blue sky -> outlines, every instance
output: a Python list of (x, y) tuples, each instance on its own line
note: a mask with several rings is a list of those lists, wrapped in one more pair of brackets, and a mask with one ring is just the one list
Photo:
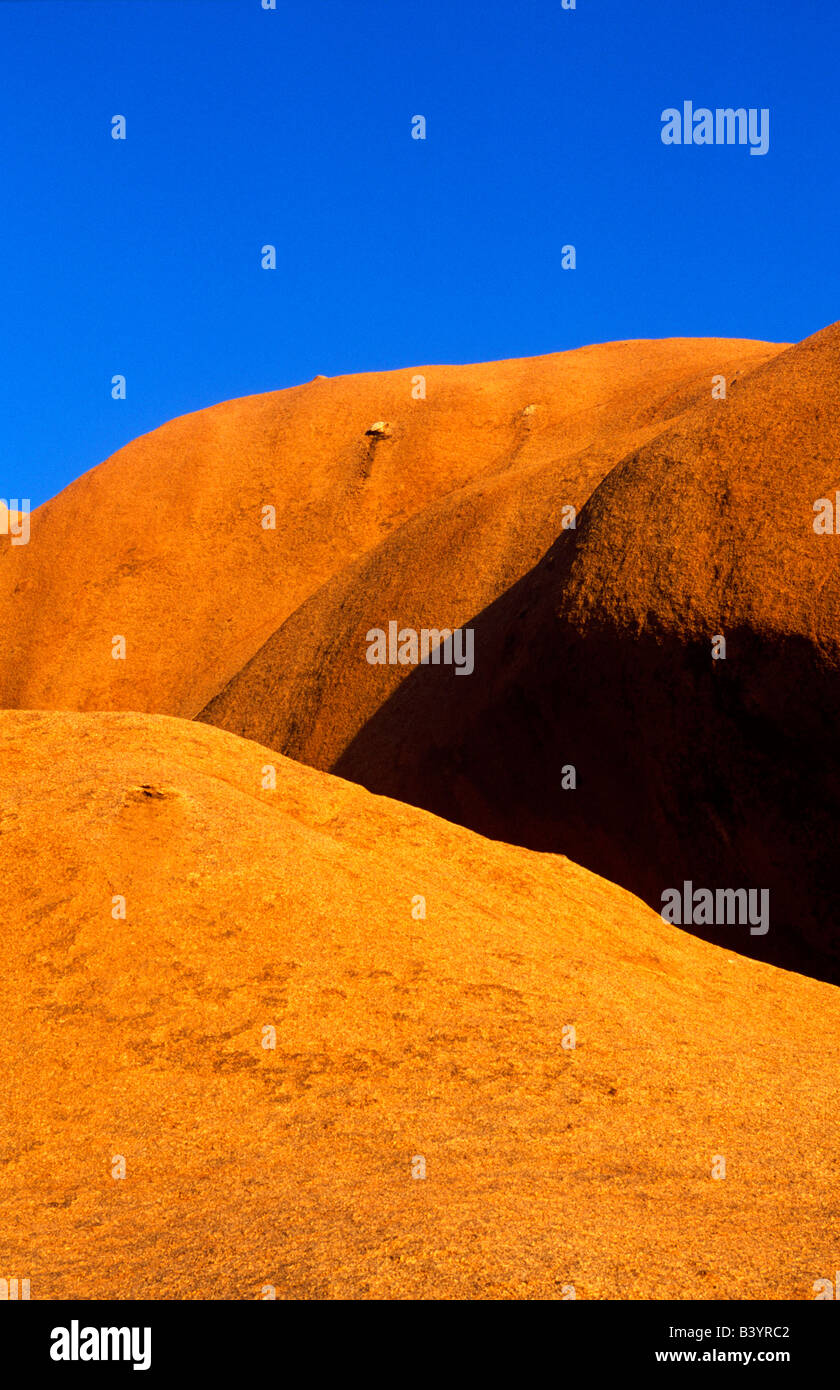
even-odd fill
[[(840, 6), (835, 0), (708, 0), (690, 5), (671, 0), (580, 0), (571, 12), (555, 0), (278, 0), (277, 11), (262, 11), (260, 0), (0, 0), (0, 325), (0, 496), (43, 501), (132, 438), (177, 415), (226, 399), (349, 372), (532, 355), (618, 338), (723, 335), (795, 341), (839, 317), (838, 159)], [(769, 107), (771, 149), (761, 158), (742, 147), (665, 147), (660, 140), (662, 110), (690, 98), (696, 106)], [(277, 270), (260, 269), (260, 247), (277, 247)], [(561, 246), (577, 248), (577, 269), (561, 270)], [(111, 377), (126, 376), (126, 400), (111, 400)], [(411, 139), (411, 116), (427, 119), (427, 140)], [(110, 138), (114, 114), (126, 116), (127, 140)]]

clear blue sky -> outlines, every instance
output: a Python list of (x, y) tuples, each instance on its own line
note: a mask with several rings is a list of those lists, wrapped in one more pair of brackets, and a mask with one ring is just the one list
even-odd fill
[[(799, 339), (839, 317), (840, 3), (836, 0), (579, 0), (573, 12), (553, 0), (283, 0), (265, 12), (258, 0), (0, 0), (0, 189), (0, 320), (4, 353), (0, 378), (0, 495), (42, 501), (132, 438), (175, 416), (222, 400), (304, 382), (314, 375), (539, 354), (605, 340), (682, 335)], [(689, 99), (696, 105), (771, 108), (771, 150), (758, 158), (743, 147), (665, 147), (660, 140), (660, 111)], [(566, 242), (577, 246), (578, 269), (562, 271), (559, 251)], [(259, 268), (263, 243), (277, 245), (277, 271)], [(110, 399), (113, 374), (127, 377), (127, 400)], [(427, 117), (427, 140), (411, 139), (411, 116)], [(128, 120), (125, 142), (110, 138), (115, 113)]]

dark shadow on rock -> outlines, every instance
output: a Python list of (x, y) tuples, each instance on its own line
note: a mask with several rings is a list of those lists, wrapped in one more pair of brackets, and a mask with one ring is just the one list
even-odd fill
[[(769, 933), (753, 937), (747, 925), (686, 928), (731, 950), (836, 983), (840, 982), (840, 932), (835, 881), (840, 794), (840, 675), (806, 639), (736, 627), (727, 630), (727, 659), (711, 659), (711, 634), (682, 636), (652, 628), (633, 635), (598, 616), (597, 594), (586, 622), (571, 622), (562, 614), (563, 577), (574, 550), (571, 532), (560, 538), (537, 567), (474, 619), (476, 668), (471, 676), (456, 675), (454, 667), (418, 666), (354, 739), (330, 770), (377, 792), (421, 807), (491, 838), (564, 855), (637, 894), (658, 911), (667, 888), (769, 888)], [(564, 769), (575, 767), (576, 788), (563, 790)]]

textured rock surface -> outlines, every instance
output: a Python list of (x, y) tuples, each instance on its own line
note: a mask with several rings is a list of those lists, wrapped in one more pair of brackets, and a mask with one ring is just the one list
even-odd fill
[[(570, 1284), (580, 1298), (814, 1298), (813, 1283), (836, 1269), (839, 1159), (833, 1139), (840, 1041), (840, 1003), (835, 988), (738, 957), (667, 926), (636, 898), (563, 859), (497, 844), (200, 724), (145, 714), (0, 713), (4, 958), (0, 989), (5, 1035), (0, 1174), (4, 1267), (31, 1279), (32, 1297), (259, 1298), (268, 1284), (282, 1297), (562, 1297)], [(266, 763), (277, 765), (277, 788), (261, 790)], [(411, 920), (414, 895), (425, 895), (427, 919)], [(113, 895), (126, 897), (126, 920), (112, 919)], [(726, 1159), (726, 1180), (710, 1177), (715, 1155)], [(563, 1026), (576, 1028), (576, 1050), (563, 1049)], [(265, 1026), (276, 1028), (276, 1048), (262, 1047)], [(425, 1158), (426, 1179), (411, 1178), (415, 1158)]]

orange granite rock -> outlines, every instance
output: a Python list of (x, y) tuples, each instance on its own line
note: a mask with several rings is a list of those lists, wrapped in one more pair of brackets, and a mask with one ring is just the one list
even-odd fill
[(0, 993), (6, 1047), (0, 1149), (3, 1270), (30, 1279), (32, 1299), (91, 1298), (449, 1298), (814, 1298), (814, 1284), (838, 1268), (836, 1208), (840, 1162), (832, 1137), (840, 1043), (840, 995), (833, 987), (745, 959), (669, 926), (633, 896), (563, 858), (495, 843), (205, 725), (156, 715), (0, 712), (0, 789), (5, 948)]

